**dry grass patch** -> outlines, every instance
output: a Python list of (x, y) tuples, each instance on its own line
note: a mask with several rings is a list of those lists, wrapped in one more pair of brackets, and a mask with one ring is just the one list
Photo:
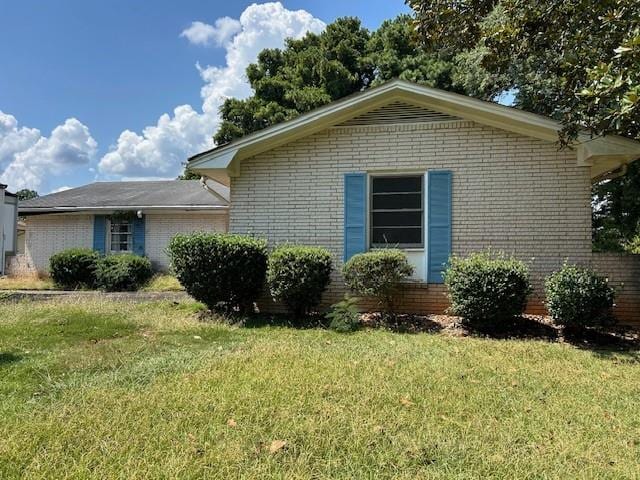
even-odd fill
[(33, 275), (34, 276), (7, 277), (9, 276), (0, 277), (0, 290), (51, 290), (55, 289), (55, 285), (51, 279), (47, 277), (41, 277)]

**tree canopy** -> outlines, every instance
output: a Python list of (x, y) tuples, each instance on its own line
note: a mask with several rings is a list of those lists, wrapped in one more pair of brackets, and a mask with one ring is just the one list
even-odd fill
[(23, 201), (31, 199), (36, 198), (40, 195), (34, 190), (26, 189), (26, 188), (20, 190), (16, 192), (17, 199), (20, 201)]
[[(491, 80), (485, 91), (515, 90), (515, 106), (533, 112), (551, 116), (564, 124), (559, 140), (565, 145), (581, 131), (588, 131), (594, 136), (617, 134), (640, 140), (640, 9), (637, 0), (536, 0), (406, 0), (415, 12), (417, 34), (422, 44), (427, 50), (453, 51), (460, 58), (467, 58), (471, 65), (479, 65), (487, 74), (482, 78)], [(620, 249), (629, 244), (639, 234), (640, 220), (640, 168), (632, 164), (627, 175), (594, 186), (594, 239), (596, 248)]]
[[(438, 51), (422, 48), (415, 40), (412, 18), (406, 14), (387, 21), (372, 33), (363, 27), (359, 19), (350, 17), (341, 18), (330, 24), (319, 34), (309, 33), (299, 40), (287, 39), (284, 49), (266, 49), (260, 52), (256, 63), (249, 65), (246, 73), (254, 94), (246, 99), (228, 98), (221, 108), (222, 124), (214, 136), (215, 144), (223, 144), (247, 134), (292, 118), (343, 97), (394, 78), (402, 78), (426, 85), (467, 94), (465, 78), (453, 57), (442, 56)], [(477, 73), (480, 77), (483, 72), (479, 67)]]

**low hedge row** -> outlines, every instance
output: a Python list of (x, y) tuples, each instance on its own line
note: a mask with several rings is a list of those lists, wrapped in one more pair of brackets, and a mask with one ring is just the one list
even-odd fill
[[(452, 257), (448, 268), (445, 273), (445, 281), (451, 306), (450, 311), (456, 315), (460, 315), (465, 322), (482, 326), (496, 325), (523, 314), (531, 288), (528, 268), (525, 263), (502, 254), (492, 255), (486, 252), (473, 254), (465, 258)], [(589, 269), (565, 263), (562, 268), (550, 275), (545, 282), (546, 305), (549, 313), (556, 323), (566, 326), (588, 326), (602, 324), (611, 320), (611, 310), (614, 302), (615, 292), (606, 279)]]
[(189, 294), (212, 309), (222, 309), (227, 312), (245, 312), (251, 309), (266, 283), (273, 298), (283, 303), (295, 318), (301, 318), (312, 312), (320, 302), (323, 293), (329, 284), (332, 267), (331, 255), (326, 249), (293, 245), (286, 245), (276, 248), (269, 256), (266, 241), (248, 236), (217, 233), (177, 234), (169, 244), (168, 251), (174, 273)]
[(153, 273), (150, 261), (146, 258), (130, 254), (122, 254), (103, 257), (96, 251), (85, 248), (72, 248), (57, 253), (51, 256), (49, 270), (51, 277), (57, 285), (65, 289), (98, 288), (108, 291), (130, 291), (137, 290), (145, 284), (151, 277)]

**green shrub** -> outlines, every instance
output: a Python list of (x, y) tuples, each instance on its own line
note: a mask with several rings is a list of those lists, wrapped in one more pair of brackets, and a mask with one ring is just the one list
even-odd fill
[(406, 254), (400, 250), (394, 249), (383, 249), (355, 255), (343, 266), (343, 274), (347, 286), (357, 295), (375, 297), (387, 312), (393, 311), (393, 301), (398, 292), (402, 281), (413, 274), (413, 269), (408, 262)]
[(329, 328), (337, 332), (343, 333), (347, 333), (355, 331), (360, 327), (360, 314), (357, 308), (358, 299), (354, 297), (345, 296), (345, 298), (332, 306), (330, 310), (326, 315), (327, 320), (329, 320)]
[(96, 271), (97, 286), (107, 291), (134, 291), (139, 289), (147, 283), (153, 275), (151, 263), (147, 258), (130, 253), (110, 255), (102, 258), (98, 264)]
[(246, 311), (259, 296), (264, 286), (267, 264), (267, 246), (266, 241), (243, 235), (201, 232), (190, 234), (178, 234), (171, 241), (168, 247), (168, 251), (174, 273), (189, 295), (212, 309), (220, 305), (229, 311), (236, 309)]
[(297, 316), (306, 316), (320, 303), (322, 295), (329, 284), (332, 267), (331, 255), (327, 249), (315, 247), (285, 245), (275, 249), (270, 255), (268, 260), (267, 281), (273, 299), (284, 303), (290, 312)]
[(96, 281), (96, 271), (97, 265), (100, 259), (100, 254), (96, 251), (86, 248), (71, 248), (57, 253), (51, 256), (49, 262), (49, 272), (55, 284), (63, 288), (94, 288)]
[(613, 307), (615, 294), (614, 290), (608, 283), (607, 279), (586, 268), (565, 264), (560, 270), (550, 275), (545, 282), (546, 303), (549, 313), (556, 322), (562, 325), (577, 326), (597, 325), (611, 319), (611, 308)]
[(451, 257), (449, 266), (444, 275), (444, 279), (451, 305), (450, 310), (453, 314), (461, 316), (465, 322), (481, 325), (494, 325), (520, 315), (524, 312), (528, 296), (531, 291), (528, 268), (525, 263), (514, 258), (499, 254), (493, 255), (488, 252), (470, 254), (468, 258)]

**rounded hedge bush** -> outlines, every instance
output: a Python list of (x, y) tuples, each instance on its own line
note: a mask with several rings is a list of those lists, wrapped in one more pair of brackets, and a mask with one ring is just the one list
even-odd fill
[(450, 312), (462, 317), (465, 322), (479, 325), (492, 326), (511, 319), (522, 314), (526, 306), (527, 298), (531, 291), (528, 268), (525, 263), (514, 258), (500, 254), (492, 255), (486, 252), (472, 254), (466, 258), (452, 257), (444, 276), (444, 282), (447, 288), (450, 301)]
[(55, 284), (63, 288), (73, 289), (78, 288), (94, 288), (96, 281), (96, 271), (97, 265), (101, 257), (98, 252), (87, 248), (71, 248), (57, 253), (51, 256), (49, 262), (49, 269), (50, 275)]
[(304, 246), (286, 245), (277, 248), (271, 253), (268, 260), (267, 281), (272, 298), (285, 304), (289, 312), (297, 316), (306, 316), (320, 303), (322, 295), (329, 284), (332, 267), (331, 253), (324, 248)]
[(153, 275), (152, 265), (148, 258), (129, 253), (124, 254), (116, 254), (107, 256), (101, 259), (98, 263), (96, 271), (96, 282), (99, 288), (109, 291), (133, 291), (137, 290), (143, 286), (150, 280)]
[(607, 279), (586, 268), (565, 264), (560, 270), (550, 275), (545, 282), (546, 305), (550, 315), (559, 324), (567, 326), (585, 326), (602, 324), (611, 319), (611, 310), (614, 303), (615, 293), (613, 288), (608, 283)]
[(267, 244), (265, 240), (242, 235), (223, 233), (201, 233), (177, 234), (171, 241), (167, 249), (174, 273), (189, 295), (211, 308), (222, 306), (228, 311), (236, 310), (247, 311), (259, 296), (264, 286), (267, 264)]
[(408, 262), (407, 256), (403, 251), (396, 249), (382, 249), (355, 255), (343, 265), (343, 275), (347, 286), (357, 295), (375, 297), (387, 312), (392, 312), (394, 299), (398, 292), (401, 282), (413, 274), (413, 268)]

